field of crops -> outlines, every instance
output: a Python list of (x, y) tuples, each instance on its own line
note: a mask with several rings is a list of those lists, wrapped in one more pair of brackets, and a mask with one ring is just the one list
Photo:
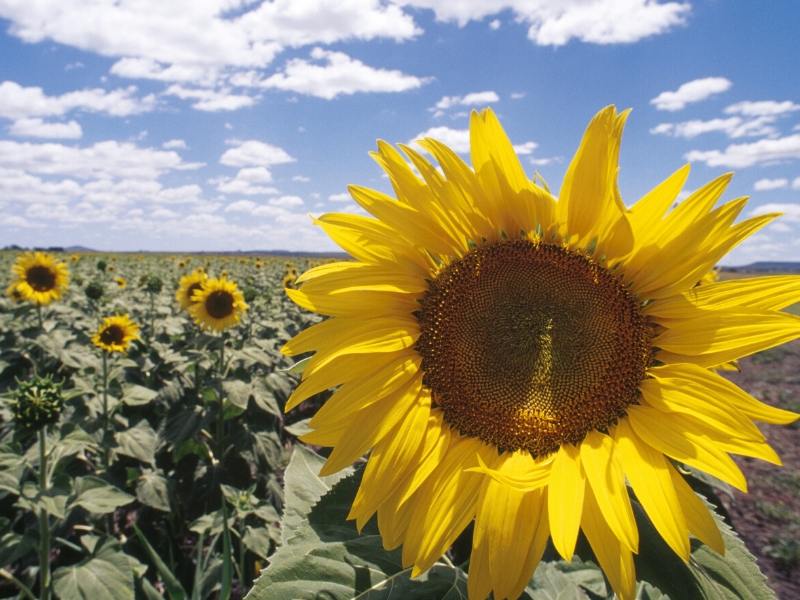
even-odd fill
[[(206, 597), (230, 584), (234, 598), (246, 591), (280, 538), (279, 524), (283, 498), (282, 475), (294, 437), (292, 425), (284, 421), (281, 408), (295, 381), (278, 349), (287, 339), (318, 318), (299, 311), (282, 291), (287, 273), (309, 267), (307, 259), (112, 255), (85, 254), (66, 257), (72, 275), (64, 298), (41, 308), (41, 322), (35, 305), (5, 297), (0, 302), (0, 392), (4, 396), (0, 416), (0, 563), (4, 568), (0, 596), (36, 589), (40, 546), (38, 520), (44, 510), (51, 529), (49, 557), (54, 593), (61, 598)], [(204, 333), (174, 299), (179, 277), (198, 268), (237, 281), (250, 305), (240, 324), (220, 335)], [(36, 374), (49, 375), (62, 386), (65, 403), (58, 421), (47, 429), (43, 478), (37, 433), (15, 424), (11, 407), (13, 389)], [(140, 337), (127, 352), (108, 354), (106, 407), (103, 403), (103, 352), (90, 341), (103, 316), (127, 313), (140, 327)], [(15, 254), (0, 254), (0, 270), (6, 283)]]
[[(326, 395), (285, 415), (283, 409), (301, 370), (279, 351), (284, 342), (321, 317), (299, 310), (283, 292), (300, 272), (323, 261), (317, 258), (95, 254), (59, 256), (70, 268), (70, 284), (62, 299), (41, 307), (6, 296), (0, 302), (0, 597), (41, 598), (43, 576), (56, 598), (244, 598), (266, 566), (271, 565), (252, 599), (303, 598), (335, 589), (330, 598), (466, 598), (466, 572), (457, 566), (469, 556), (469, 532), (420, 580), (411, 580), (396, 552), (384, 552), (373, 521), (360, 536), (346, 518), (358, 477), (316, 477), (322, 459), (296, 439), (307, 430), (305, 422)], [(706, 496), (719, 500), (783, 598), (793, 597), (792, 573), (798, 565), (798, 428), (770, 427), (765, 433), (788, 463), (783, 471), (746, 459), (739, 461), (751, 479), (751, 496), (744, 496), (706, 477), (695, 482)], [(179, 304), (175, 294), (181, 277), (198, 270), (236, 282), (249, 306), (238, 325), (219, 333), (206, 333)], [(530, 599), (552, 598), (566, 590), (572, 599), (612, 597), (601, 571), (589, 562), (559, 562), (550, 549), (525, 592)], [(766, 401), (793, 409), (796, 386), (797, 345), (743, 361), (734, 379)], [(43, 428), (26, 427), (15, 410), (21, 383), (38, 378), (55, 382), (65, 403), (53, 423)], [(743, 545), (719, 517), (728, 552), (726, 562), (697, 546), (692, 559), (707, 573), (732, 573), (745, 589), (762, 590), (762, 580)], [(691, 579), (663, 546), (650, 548), (636, 569), (665, 589), (681, 590)], [(105, 353), (91, 341), (104, 317), (126, 314), (140, 327), (139, 336), (124, 353)], [(9, 273), (16, 253), (0, 254), (0, 273)], [(643, 582), (639, 598), (663, 598)]]

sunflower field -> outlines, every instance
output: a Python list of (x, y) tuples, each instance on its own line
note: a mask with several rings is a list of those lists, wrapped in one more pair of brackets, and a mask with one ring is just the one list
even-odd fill
[[(355, 185), (348, 191), (366, 214), (324, 214), (315, 221), (349, 256), (307, 257), (11, 252), (0, 254), (0, 270), (10, 275), (0, 312), (0, 592), (21, 598), (324, 599), (729, 600), (776, 598), (755, 558), (732, 527), (729, 499), (749, 488), (739, 457), (782, 465), (773, 443), (753, 422), (779, 430), (797, 420), (796, 405), (736, 384), (759, 356), (768, 361), (800, 335), (800, 276), (782, 275), (719, 280), (716, 264), (727, 252), (778, 215), (755, 215), (736, 223), (747, 199), (720, 202), (731, 176), (721, 175), (675, 204), (689, 171), (682, 166), (637, 202), (624, 204), (615, 183), (625, 112), (607, 106), (592, 119), (556, 197), (540, 177), (528, 177), (492, 110), (471, 114), (471, 167), (436, 139), (421, 142), (437, 164), (410, 148), (380, 142), (373, 156), (387, 174), (395, 196)], [(795, 538), (764, 550), (790, 572), (800, 560)]]

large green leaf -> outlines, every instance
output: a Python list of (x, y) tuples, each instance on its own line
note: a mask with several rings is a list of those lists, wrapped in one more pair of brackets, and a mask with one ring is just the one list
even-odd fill
[(103, 598), (118, 600), (134, 600), (134, 562), (123, 553), (115, 540), (107, 539), (97, 545), (92, 556), (75, 565), (56, 569), (53, 574), (53, 586), (57, 597), (66, 600), (95, 600)]
[(116, 453), (132, 457), (151, 465), (155, 465), (155, 454), (158, 444), (158, 435), (144, 418), (133, 427), (127, 430), (116, 433), (115, 436), (118, 446), (115, 450)]
[(384, 550), (373, 520), (360, 535), (346, 517), (359, 482), (359, 475), (347, 472), (327, 477), (318, 476), (323, 459), (302, 446), (296, 446), (285, 475), (285, 506), (283, 520), (283, 545), (271, 556), (269, 568), (265, 569), (247, 596), (247, 600), (286, 600), (328, 598), (332, 600), (393, 598), (412, 599), (466, 598), (466, 575), (451, 565), (439, 563), (425, 576), (415, 580), (410, 580), (410, 569), (403, 569), (398, 551), (388, 552)]
[(168, 512), (171, 510), (169, 488), (166, 478), (159, 472), (148, 471), (143, 472), (137, 481), (136, 492), (137, 498), (141, 503), (161, 511)]
[(114, 486), (109, 484), (101, 479), (93, 476), (75, 478), (74, 497), (70, 506), (80, 506), (92, 513), (99, 514), (104, 514), (112, 512), (117, 508), (133, 502), (134, 497)]

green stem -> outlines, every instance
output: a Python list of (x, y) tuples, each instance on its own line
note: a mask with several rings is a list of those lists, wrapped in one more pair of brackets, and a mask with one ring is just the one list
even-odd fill
[(224, 447), (224, 398), (223, 389), (224, 365), (225, 336), (223, 332), (220, 339), (221, 341), (219, 354), (218, 373), (218, 384), (219, 406), (217, 426), (218, 459), (222, 462)]
[(43, 325), (43, 319), (42, 308), (41, 304), (37, 304), (37, 311), (38, 325), (40, 332), (44, 332)]
[(11, 573), (4, 568), (0, 568), (0, 576), (16, 585), (20, 590), (23, 595), (30, 600), (36, 600), (35, 596), (30, 589), (30, 588), (18, 579)]
[(150, 340), (152, 340), (155, 335), (154, 324), (154, 294), (150, 292), (150, 326), (149, 330), (150, 334)]
[[(50, 546), (50, 533), (48, 516), (45, 508), (41, 507), (39, 515), (40, 539), (39, 547), (40, 579), (40, 600), (49, 600), (50, 596), (50, 566), (49, 562)], [(48, 489), (47, 472), (46, 445), (46, 425), (39, 430), (39, 454), (40, 462), (39, 466), (40, 494), (44, 495)]]
[(104, 350), (102, 353), (102, 378), (103, 400), (103, 435), (102, 439), (103, 449), (103, 466), (105, 471), (108, 471), (110, 460), (110, 442), (107, 440), (109, 432), (108, 397), (108, 363), (107, 354)]

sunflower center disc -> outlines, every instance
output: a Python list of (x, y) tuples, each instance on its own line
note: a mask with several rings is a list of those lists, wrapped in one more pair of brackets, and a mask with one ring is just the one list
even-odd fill
[(56, 279), (56, 275), (49, 267), (38, 265), (30, 268), (26, 271), (25, 278), (28, 284), (37, 292), (44, 292), (49, 291), (55, 288)]
[(578, 444), (590, 430), (605, 430), (625, 414), (626, 407), (637, 401), (638, 388), (650, 360), (650, 330), (635, 298), (612, 273), (583, 255), (555, 245), (517, 239), (477, 247), (441, 271), (423, 297), (418, 315), (421, 331), (416, 347), (422, 358), (423, 381), (432, 391), (435, 402), (443, 410), (446, 421), (463, 435), (477, 437), (501, 450), (527, 449), (533, 456), (547, 455), (564, 443)]
[(119, 325), (110, 325), (101, 332), (100, 339), (103, 344), (110, 345), (114, 344), (117, 345), (122, 344), (124, 337), (124, 331)]
[(208, 296), (205, 303), (208, 314), (215, 319), (221, 319), (230, 316), (233, 312), (234, 298), (229, 292), (223, 291), (213, 291)]

